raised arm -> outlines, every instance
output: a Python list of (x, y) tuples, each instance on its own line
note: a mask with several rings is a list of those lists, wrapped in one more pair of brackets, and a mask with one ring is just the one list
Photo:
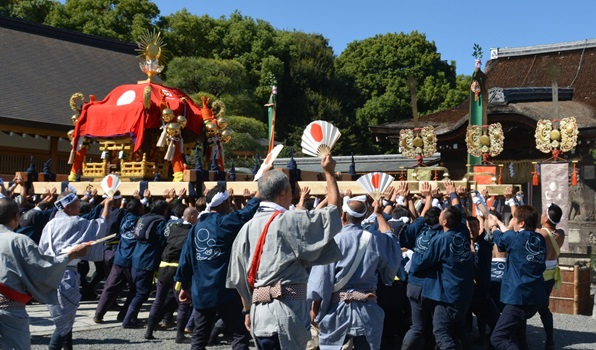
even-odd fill
[(321, 158), (321, 165), (323, 169), (327, 187), (327, 199), (328, 205), (332, 205), (336, 206), (339, 213), (341, 216), (341, 206), (340, 201), (339, 190), (336, 178), (334, 173), (335, 169), (336, 162), (329, 153)]

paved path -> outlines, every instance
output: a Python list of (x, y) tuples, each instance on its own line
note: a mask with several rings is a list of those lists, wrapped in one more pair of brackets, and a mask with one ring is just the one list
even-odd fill
[[(103, 324), (96, 324), (92, 321), (97, 301), (83, 301), (77, 315), (74, 327), (74, 348), (78, 350), (82, 349), (113, 350), (111, 349), (140, 350), (159, 349), (168, 350), (189, 349), (191, 344), (175, 344), (174, 340), (176, 332), (172, 329), (168, 330), (159, 330), (155, 332), (156, 340), (147, 340), (143, 339), (144, 329), (123, 329), (120, 322), (115, 321), (117, 312), (111, 310), (105, 315)], [(589, 316), (578, 316), (559, 314), (555, 314), (555, 327), (556, 349), (596, 349), (596, 319)], [(53, 332), (54, 328), (45, 305), (35, 304), (26, 307), (30, 316), (33, 350), (46, 350), (50, 337)], [(530, 349), (540, 350), (544, 348), (544, 334), (539, 316), (534, 316), (528, 323), (528, 338)], [(223, 343), (219, 346), (208, 347), (212, 350), (230, 349), (228, 338), (220, 338)], [(139, 319), (147, 319), (149, 306), (147, 302), (139, 315)], [(484, 349), (483, 347), (475, 346), (474, 350)], [(250, 349), (256, 349), (252, 345)]]

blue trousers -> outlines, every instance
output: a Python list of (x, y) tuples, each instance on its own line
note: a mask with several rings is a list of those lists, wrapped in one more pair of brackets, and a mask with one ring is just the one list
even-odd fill
[[(541, 305), (505, 305), (503, 310), (491, 337), (491, 343), (495, 348), (497, 350), (510, 350), (527, 349), (526, 334), (526, 320), (534, 316)], [(517, 336), (519, 344), (514, 343), (514, 336)]]
[[(153, 327), (162, 319), (166, 311), (165, 306), (167, 296), (170, 290), (174, 288), (174, 284), (161, 281), (157, 281), (157, 286), (155, 299), (150, 310), (149, 320), (153, 323)], [(175, 291), (174, 294), (178, 306), (177, 317), (177, 325), (182, 328), (188, 322), (192, 309), (191, 304), (180, 303), (178, 298), (179, 292)]]
[(227, 303), (212, 308), (195, 309), (195, 327), (192, 334), (191, 350), (203, 350), (207, 346), (212, 329), (219, 316), (223, 321), (227, 329), (232, 332), (233, 336), (231, 347), (234, 350), (249, 350), (249, 344), (250, 336), (244, 324), (245, 317), (242, 314), (242, 304), (239, 296)]
[(130, 268), (124, 267), (117, 265), (113, 265), (111, 270), (107, 278), (95, 312), (95, 317), (102, 320), (104, 316), (117, 299), (120, 293), (124, 290), (127, 285), (129, 286), (129, 291), (124, 305), (122, 309), (124, 311), (119, 315), (118, 319), (123, 319), (126, 312), (136, 292), (136, 287), (133, 281)]
[(436, 343), (440, 350), (453, 350), (458, 348), (458, 341), (462, 350), (472, 349), (471, 348), (465, 323), (466, 315), (468, 308), (468, 302), (463, 302), (452, 304), (443, 303), (434, 301), (433, 330), (435, 337)]
[(552, 313), (549, 308), (549, 298), (553, 288), (555, 284), (555, 279), (550, 279), (552, 280), (545, 281), (546, 285), (547, 298), (547, 302), (541, 306), (538, 312), (540, 316), (546, 335), (546, 340), (545, 342), (548, 347), (554, 345), (554, 324), (553, 317)]
[(123, 321), (123, 326), (130, 326), (136, 324), (138, 314), (142, 305), (149, 297), (152, 287), (154, 271), (150, 271), (139, 269), (132, 267), (132, 275), (133, 281), (136, 287), (136, 293), (129, 306), (125, 317)]
[[(407, 283), (407, 296), (410, 302), (411, 314), (411, 325), (404, 337), (402, 343), (402, 350), (418, 349), (418, 344), (424, 341), (428, 345), (434, 344), (434, 341), (432, 333), (432, 310), (430, 307), (429, 302), (422, 297), (422, 286), (417, 284)], [(435, 347), (427, 346), (427, 348), (433, 348)]]

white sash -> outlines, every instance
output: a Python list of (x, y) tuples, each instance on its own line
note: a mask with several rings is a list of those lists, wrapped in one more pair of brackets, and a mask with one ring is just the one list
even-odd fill
[(359, 241), (358, 251), (354, 260), (347, 274), (334, 285), (333, 291), (337, 292), (343, 288), (353, 275), (360, 264), (363, 258), (363, 257), (372, 235), (369, 231), (364, 230)]

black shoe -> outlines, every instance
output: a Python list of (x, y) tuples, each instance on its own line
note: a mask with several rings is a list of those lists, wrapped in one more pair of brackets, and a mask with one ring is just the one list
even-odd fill
[(103, 319), (96, 316), (94, 317), (93, 318), (93, 322), (97, 324), (99, 324), (103, 323)]
[[(175, 340), (175, 343), (180, 344), (186, 344), (191, 342), (189, 338), (183, 336), (181, 337), (177, 336)], [(209, 344), (208, 346), (210, 346)]]
[(135, 329), (142, 328), (142, 326), (137, 322), (135, 323), (122, 323), (122, 328), (129, 329)]

